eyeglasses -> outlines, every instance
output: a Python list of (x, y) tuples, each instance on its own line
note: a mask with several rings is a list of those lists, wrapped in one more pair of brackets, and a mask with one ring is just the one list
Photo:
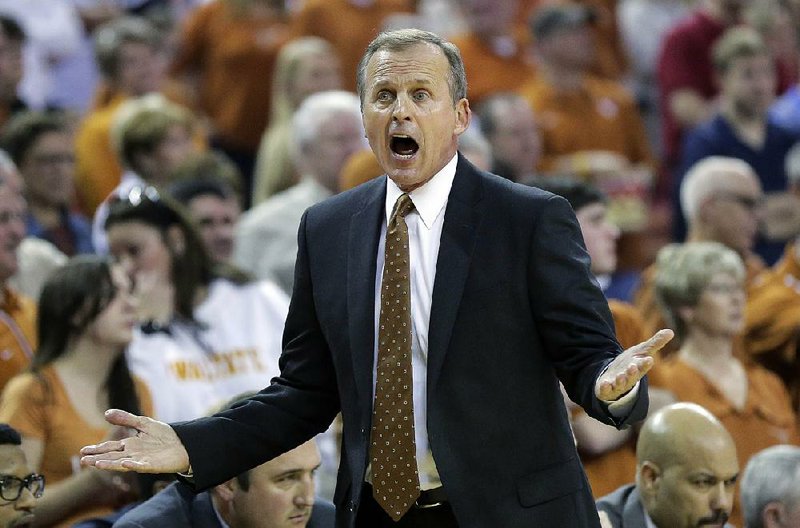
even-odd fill
[(152, 186), (145, 186), (137, 185), (129, 190), (127, 194), (119, 196), (120, 201), (126, 201), (134, 207), (140, 205), (143, 201), (147, 200), (152, 203), (156, 203), (160, 201), (160, 195), (157, 189)]
[(32, 493), (35, 498), (41, 497), (45, 487), (45, 476), (33, 473), (22, 479), (9, 475), (4, 475), (0, 476), (0, 498), (8, 502), (16, 501), (21, 496), (23, 488), (27, 488)]

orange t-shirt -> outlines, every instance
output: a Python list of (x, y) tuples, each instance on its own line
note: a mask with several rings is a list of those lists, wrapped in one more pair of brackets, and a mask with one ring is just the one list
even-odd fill
[[(721, 421), (733, 438), (737, 449), (740, 470), (743, 470), (749, 458), (762, 449), (779, 444), (800, 444), (795, 414), (792, 409), (788, 393), (783, 384), (774, 374), (755, 364), (744, 364), (747, 376), (747, 398), (743, 409), (738, 409), (703, 375), (677, 357), (656, 363), (650, 374), (650, 385), (668, 390), (680, 401), (692, 402), (703, 406)], [(741, 509), (736, 501), (730, 521), (734, 526), (742, 526)]]
[[(51, 485), (66, 479), (79, 471), (80, 449), (86, 445), (95, 444), (104, 440), (111, 430), (111, 426), (98, 427), (86, 422), (76, 410), (74, 404), (70, 399), (60, 378), (52, 366), (46, 366), (39, 375), (27, 372), (16, 377), (7, 385), (0, 398), (0, 422), (8, 423), (24, 437), (41, 440), (44, 446), (40, 467), (35, 470), (46, 477), (46, 483)], [(106, 515), (114, 511), (109, 507), (97, 507), (76, 512), (57, 526), (66, 528), (83, 519)], [(152, 415), (152, 403), (149, 392), (142, 382), (135, 380), (142, 414)]]
[(604, 150), (620, 154), (632, 164), (655, 167), (655, 162), (650, 149), (642, 120), (634, 99), (620, 83), (586, 75), (581, 89), (567, 93), (559, 90), (540, 74), (535, 79), (527, 83), (519, 89), (519, 93), (528, 100), (537, 116), (542, 138), (542, 154), (538, 170), (545, 172), (554, 169), (558, 158), (582, 151)]
[(17, 293), (7, 287), (3, 289), (4, 302), (0, 309), (0, 391), (16, 375), (25, 369), (29, 365), (37, 345), (36, 330), (36, 319), (37, 309), (35, 303), (30, 299)]

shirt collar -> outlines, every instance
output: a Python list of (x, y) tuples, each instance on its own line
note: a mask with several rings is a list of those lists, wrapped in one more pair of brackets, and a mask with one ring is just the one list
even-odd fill
[[(457, 153), (444, 167), (427, 182), (413, 191), (409, 194), (422, 221), (427, 229), (431, 229), (435, 221), (445, 208), (455, 175), (458, 157)], [(395, 204), (403, 192), (391, 179), (387, 177), (386, 208), (386, 219), (387, 225)]]

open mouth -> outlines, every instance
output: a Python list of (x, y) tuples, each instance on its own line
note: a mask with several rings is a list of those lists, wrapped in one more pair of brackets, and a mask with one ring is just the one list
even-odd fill
[(396, 135), (391, 137), (390, 144), (390, 148), (395, 155), (405, 158), (410, 158), (414, 156), (419, 149), (418, 143), (411, 137), (403, 135)]

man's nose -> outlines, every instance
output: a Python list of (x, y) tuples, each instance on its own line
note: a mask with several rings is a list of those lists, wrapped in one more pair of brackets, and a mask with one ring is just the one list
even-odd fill
[(393, 115), (392, 116), (394, 120), (400, 121), (409, 119), (410, 115), (410, 108), (411, 102), (408, 96), (404, 94), (398, 94), (394, 103)]
[(300, 483), (299, 488), (295, 497), (295, 505), (299, 507), (312, 506), (314, 502), (315, 487), (313, 477), (309, 477), (308, 479), (304, 479), (302, 483)]
[(719, 482), (712, 493), (711, 502), (712, 509), (717, 509), (725, 511), (729, 513), (731, 511), (733, 504), (733, 498), (734, 494), (732, 489), (730, 491), (724, 482)]
[(23, 487), (20, 497), (16, 500), (14, 505), (15, 509), (20, 510), (24, 510), (28, 511), (33, 509), (36, 503), (36, 499), (31, 491), (27, 487)]

